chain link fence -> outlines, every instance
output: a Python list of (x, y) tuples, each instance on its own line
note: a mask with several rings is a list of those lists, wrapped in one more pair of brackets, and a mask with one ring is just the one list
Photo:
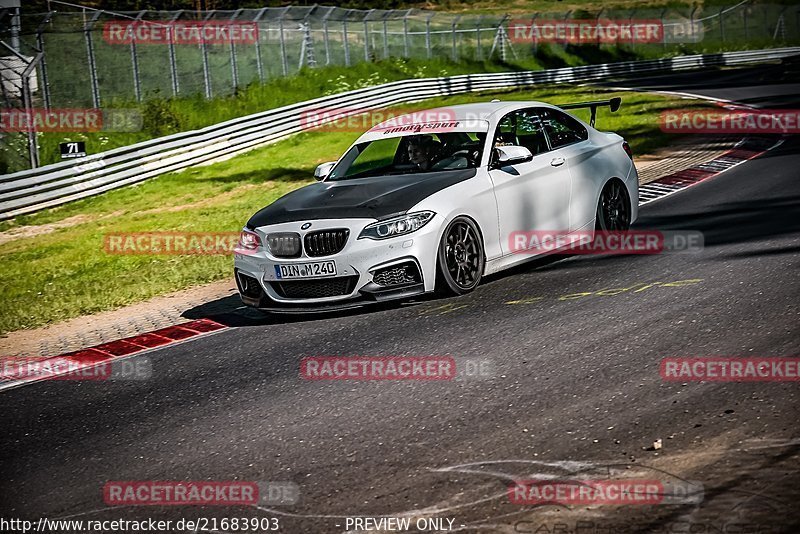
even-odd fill
[[(361, 10), (322, 6), (249, 9), (230, 11), (150, 11), (117, 13), (63, 6), (64, 10), (45, 14), (22, 14), (19, 35), (25, 57), (41, 51), (43, 59), (36, 69), (38, 82), (37, 99), (46, 107), (100, 107), (149, 98), (201, 94), (208, 98), (230, 94), (249, 84), (298, 73), (303, 66), (344, 65), (390, 57), (522, 61), (547, 55), (558, 57), (565, 48), (586, 45), (565, 43), (532, 33), (531, 26), (546, 21), (663, 21), (664, 38), (657, 42), (639, 42), (622, 38), (597, 48), (612, 47), (647, 56), (680, 49), (682, 43), (696, 44), (707, 50), (728, 45), (780, 46), (796, 42), (800, 33), (800, 6), (743, 3), (721, 8), (671, 8), (533, 13), (526, 15), (458, 15), (417, 10)], [(175, 28), (210, 27), (223, 37), (193, 43), (179, 37)], [(9, 42), (11, 27), (4, 24), (3, 41)]]
[[(392, 57), (512, 62), (526, 68), (567, 66), (575, 54), (588, 63), (672, 55), (688, 51), (707, 52), (798, 44), (800, 33), (800, 6), (742, 2), (725, 7), (672, 7), (597, 11), (541, 12), (519, 15), (461, 15), (420, 10), (360, 10), (326, 6), (241, 9), (234, 11), (163, 11), (113, 12), (91, 9), (53, 0), (59, 11), (34, 14), (0, 9), (0, 72), (2, 76), (2, 108), (11, 109), (40, 108), (45, 109), (126, 107), (149, 98), (200, 95), (206, 98), (229, 95), (246, 86), (296, 74), (300, 69), (331, 65), (345, 66)], [(0, 126), (6, 157), (32, 157), (26, 147), (31, 138), (29, 132), (12, 132)], [(627, 23), (658, 25), (657, 39), (641, 39), (629, 32), (608, 34), (608, 27)], [(584, 32), (589, 26), (603, 31), (597, 39), (570, 39), (570, 31)], [(583, 24), (570, 30), (569, 23)]]

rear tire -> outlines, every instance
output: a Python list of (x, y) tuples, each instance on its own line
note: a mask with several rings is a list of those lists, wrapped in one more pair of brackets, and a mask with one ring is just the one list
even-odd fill
[(477, 226), (472, 220), (466, 217), (460, 216), (449, 223), (440, 241), (437, 257), (437, 266), (436, 289), (440, 294), (451, 295), (461, 295), (471, 292), (480, 283), (485, 265), (485, 259), (481, 236)]
[(631, 217), (631, 206), (626, 186), (619, 180), (613, 179), (606, 183), (600, 195), (596, 212), (596, 230), (600, 231), (613, 232), (627, 231), (630, 227)]

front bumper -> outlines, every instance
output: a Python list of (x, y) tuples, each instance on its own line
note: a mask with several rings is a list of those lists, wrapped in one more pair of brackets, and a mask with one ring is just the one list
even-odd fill
[[(299, 313), (345, 309), (383, 301), (414, 296), (433, 290), (434, 286), (441, 217), (437, 215), (422, 228), (408, 235), (383, 240), (357, 239), (361, 231), (366, 225), (376, 221), (372, 219), (331, 219), (310, 221), (311, 227), (301, 231), (301, 227), (307, 220), (261, 227), (254, 230), (265, 244), (267, 234), (281, 232), (297, 232), (303, 242), (306, 233), (328, 229), (349, 229), (349, 236), (342, 250), (334, 255), (310, 257), (304, 248), (299, 258), (280, 258), (273, 256), (265, 245), (252, 253), (245, 254), (238, 252), (234, 255), (234, 272), (241, 299), (247, 305), (268, 311), (295, 312)], [(276, 266), (308, 263), (334, 260), (336, 267), (336, 276), (305, 278), (298, 280), (281, 279), (276, 272)], [(402, 278), (386, 276), (387, 272), (396, 273), (398, 269), (410, 275)]]

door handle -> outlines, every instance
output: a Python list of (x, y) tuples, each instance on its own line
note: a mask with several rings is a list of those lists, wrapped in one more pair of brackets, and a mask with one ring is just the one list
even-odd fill
[(565, 159), (561, 157), (556, 157), (551, 160), (550, 164), (555, 167), (561, 165), (565, 163)]

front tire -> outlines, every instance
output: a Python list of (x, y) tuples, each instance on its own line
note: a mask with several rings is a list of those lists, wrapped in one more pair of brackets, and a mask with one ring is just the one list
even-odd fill
[(622, 182), (616, 179), (612, 179), (604, 186), (599, 199), (596, 214), (596, 230), (600, 231), (613, 232), (626, 231), (630, 228), (631, 218), (631, 206), (626, 187)]
[(472, 220), (466, 217), (460, 216), (449, 223), (440, 241), (437, 257), (437, 289), (441, 294), (461, 295), (471, 292), (480, 282), (484, 270), (485, 260), (481, 236), (477, 226)]

